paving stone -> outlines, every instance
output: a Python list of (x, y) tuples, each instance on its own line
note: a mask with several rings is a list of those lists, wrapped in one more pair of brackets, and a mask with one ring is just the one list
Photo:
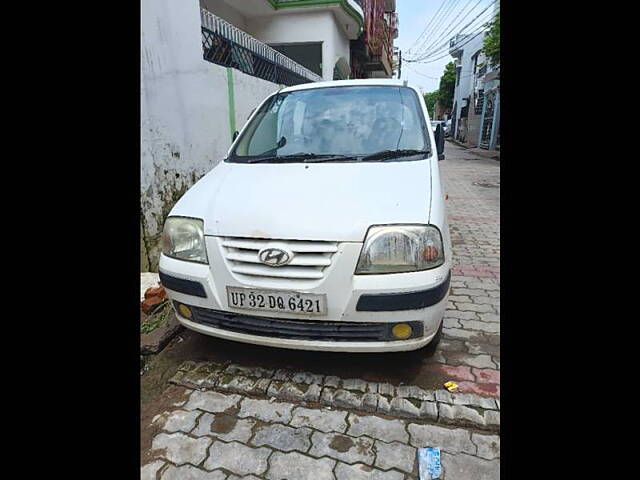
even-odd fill
[(464, 320), (473, 320), (478, 318), (475, 312), (471, 311), (448, 310), (447, 310), (445, 315), (449, 318), (454, 318)]
[(427, 391), (417, 386), (413, 385), (402, 385), (397, 388), (397, 396), (405, 398), (412, 398), (420, 400), (427, 400), (432, 401), (434, 400), (434, 396), (433, 392)]
[(499, 427), (500, 425), (500, 412), (495, 410), (486, 410), (484, 413), (484, 419), (486, 423), (486, 425), (491, 426), (495, 426)]
[(453, 318), (449, 318), (445, 317), (443, 321), (444, 321), (444, 328), (461, 328), (462, 326), (459, 321), (459, 319)]
[(335, 469), (336, 480), (404, 480), (404, 475), (396, 471), (389, 471), (385, 472), (363, 464), (358, 464), (350, 465), (340, 462), (339, 461)]
[(451, 455), (445, 454), (441, 456), (441, 461), (444, 473), (444, 478), (449, 479), (495, 480), (500, 478), (500, 462), (498, 459), (489, 461), (476, 457), (465, 454)]
[(342, 388), (346, 390), (350, 390), (351, 391), (355, 390), (365, 393), (367, 390), (367, 382), (363, 380), (359, 379), (344, 379), (342, 382)]
[(298, 372), (292, 375), (291, 380), (296, 383), (300, 383), (309, 385), (314, 384), (323, 384), (324, 375), (310, 373), (308, 372)]
[(363, 394), (351, 392), (347, 390), (339, 389), (334, 393), (333, 398), (333, 404), (338, 407), (345, 408), (350, 408), (357, 409), (361, 408), (363, 399)]
[(266, 446), (285, 451), (292, 451), (297, 450), (301, 452), (306, 452), (311, 444), (309, 437), (313, 430), (304, 427), (294, 428), (277, 424), (263, 426), (257, 429), (253, 438), (251, 444), (257, 446)]
[(257, 379), (245, 376), (238, 375), (231, 377), (229, 375), (225, 375), (219, 379), (215, 387), (226, 391), (235, 392), (243, 394), (250, 393), (254, 390)]
[(484, 304), (462, 303), (456, 303), (456, 307), (462, 312), (467, 311), (482, 313), (492, 313), (496, 310), (493, 306)]
[(472, 442), (477, 446), (477, 456), (481, 457), (488, 460), (492, 460), (496, 458), (500, 458), (500, 437), (497, 435), (487, 435), (476, 433), (472, 433), (471, 438)]
[(268, 369), (261, 367), (250, 367), (233, 364), (229, 364), (224, 370), (224, 374), (235, 375), (239, 375), (257, 378), (271, 378), (274, 373), (274, 369)]
[(437, 447), (449, 453), (463, 453), (476, 454), (476, 446), (471, 441), (469, 432), (461, 428), (449, 428), (433, 425), (424, 425), (412, 423), (407, 427), (410, 434), (410, 444), (415, 447), (419, 448), (432, 447)]
[(370, 393), (378, 393), (379, 383), (377, 382), (367, 382), (367, 392)]
[(486, 322), (500, 322), (500, 316), (496, 314), (492, 313), (479, 313), (478, 316), (481, 321)]
[(278, 385), (278, 388), (273, 387), (276, 382), (272, 382), (267, 392), (269, 396), (274, 396), (279, 399), (295, 402), (299, 402), (305, 400), (305, 397), (308, 391), (312, 389), (312, 394), (316, 394), (312, 398), (317, 401), (320, 394), (320, 387), (317, 385), (313, 385), (309, 386), (305, 384), (298, 384), (291, 382), (285, 382)]
[(379, 396), (378, 401), (377, 407), (377, 411), (383, 413), (387, 414), (390, 413), (391, 409), (389, 400), (385, 397), (383, 396)]
[(143, 466), (141, 470), (140, 480), (156, 480), (156, 474), (165, 463), (165, 462), (161, 460), (157, 460)]
[(471, 371), (475, 376), (478, 382), (485, 383), (500, 384), (500, 371), (493, 369), (485, 369), (473, 368)]
[(500, 323), (495, 323), (485, 322), (473, 320), (460, 320), (464, 329), (474, 330), (491, 333), (500, 333)]
[(231, 474), (227, 479), (228, 480), (260, 480), (259, 478), (252, 475), (245, 476), (241, 477)]
[(190, 434), (194, 436), (212, 436), (228, 442), (235, 440), (244, 443), (248, 441), (252, 435), (252, 429), (256, 422), (252, 419), (239, 419), (235, 417), (221, 414), (214, 415), (209, 413), (204, 413), (198, 421), (198, 425)]
[(295, 373), (293, 370), (287, 369), (279, 369), (274, 372), (273, 379), (279, 381), (289, 381)]
[(264, 478), (271, 480), (301, 480), (305, 479), (322, 480), (334, 480), (333, 469), (337, 461), (327, 458), (316, 459), (296, 452), (284, 453), (275, 451), (269, 461), (270, 467)]
[(252, 448), (237, 442), (226, 443), (219, 441), (215, 441), (209, 449), (209, 456), (203, 466), (208, 470), (214, 470), (219, 468), (223, 468), (232, 472), (238, 475), (247, 475), (249, 474), (260, 475), (265, 472), (268, 467), (267, 459), (273, 450), (264, 447), (256, 448)]
[(476, 331), (466, 330), (459, 328), (443, 328), (443, 335), (449, 337), (456, 339), (464, 339), (464, 340), (478, 337), (480, 332)]
[(376, 441), (374, 447), (376, 454), (375, 466), (385, 470), (393, 468), (403, 471), (407, 473), (412, 473), (416, 459), (417, 452), (416, 448), (397, 442), (388, 443)]
[(237, 406), (242, 396), (235, 394), (223, 394), (216, 392), (208, 392), (193, 391), (187, 403), (183, 408), (186, 410), (192, 410), (197, 409), (213, 413), (223, 412)]
[(286, 424), (290, 422), (291, 418), (291, 411), (294, 406), (293, 404), (284, 402), (270, 402), (269, 400), (244, 398), (240, 406), (240, 411), (238, 414), (239, 418), (253, 417), (266, 422), (277, 422)]
[(475, 381), (475, 377), (472, 373), (470, 366), (458, 366), (444, 365), (439, 367), (439, 371), (451, 378), (457, 381), (459, 380), (462, 381)]
[(345, 433), (348, 426), (346, 420), (347, 412), (340, 411), (313, 409), (302, 407), (297, 407), (293, 410), (290, 425), (294, 427), (310, 427), (327, 433), (334, 432)]
[(458, 384), (458, 392), (465, 393), (472, 393), (477, 395), (495, 397), (500, 397), (500, 385), (496, 384), (480, 383), (464, 381), (460, 381)]
[(330, 406), (334, 406), (333, 400), (336, 390), (335, 388), (327, 387), (323, 387), (320, 398), (320, 403), (324, 405)]
[(437, 402), (423, 401), (420, 407), (419, 416), (421, 418), (428, 418), (433, 420), (437, 420), (438, 416), (438, 411), (436, 403)]
[(499, 411), (500, 409), (500, 399), (496, 399), (496, 403), (498, 408)]
[(207, 449), (213, 440), (204, 437), (197, 439), (192, 438), (180, 432), (170, 434), (162, 433), (153, 438), (152, 449), (165, 450), (164, 458), (177, 465), (188, 463), (196, 465), (200, 463), (205, 458)]
[(372, 466), (374, 460), (373, 439), (363, 436), (355, 438), (336, 433), (330, 433), (314, 432), (311, 438), (312, 446), (308, 453), (313, 456), (320, 457), (326, 456), (352, 464), (358, 462)]
[(481, 355), (473, 355), (460, 352), (452, 352), (447, 355), (448, 363), (451, 363), (453, 365), (467, 365), (472, 367), (481, 368), (487, 368), (494, 369), (495, 365), (492, 360), (490, 355), (483, 354)]
[(477, 406), (488, 409), (495, 409), (496, 407), (494, 399), (467, 393), (451, 393), (445, 390), (437, 390), (435, 393), (435, 397), (438, 402), (440, 402), (458, 405), (470, 405)]
[(476, 343), (466, 342), (467, 350), (468, 348), (468, 353), (473, 354), (488, 354), (492, 356), (500, 356), (500, 346), (493, 345), (486, 343), (479, 343), (481, 344)]
[(197, 410), (189, 411), (178, 410), (171, 413), (168, 417), (162, 430), (173, 433), (174, 432), (181, 431), (187, 433), (196, 425), (196, 420), (202, 412)]
[(405, 422), (401, 420), (392, 420), (374, 416), (360, 416), (350, 412), (348, 419), (350, 426), (346, 434), (356, 437), (364, 435), (387, 442), (396, 441), (407, 443), (409, 438), (405, 428)]
[(224, 480), (227, 478), (227, 474), (219, 470), (212, 472), (205, 471), (190, 465), (185, 465), (178, 467), (171, 465), (162, 473), (161, 480)]
[(420, 408), (410, 401), (404, 398), (396, 397), (391, 400), (390, 405), (390, 412), (399, 416), (406, 417), (420, 417)]
[(395, 396), (395, 386), (389, 383), (379, 383), (378, 388), (378, 393), (388, 396), (392, 397)]
[(375, 393), (365, 393), (362, 398), (362, 409), (369, 412), (375, 412), (377, 409), (378, 399), (379, 395)]
[(477, 410), (467, 406), (457, 405), (451, 405), (444, 403), (439, 403), (439, 419), (445, 423), (456, 424), (480, 426), (485, 426), (486, 422), (484, 416), (480, 414)]
[(324, 383), (324, 386), (336, 388), (340, 385), (341, 380), (339, 377), (335, 376), (327, 376), (324, 380), (323, 385)]

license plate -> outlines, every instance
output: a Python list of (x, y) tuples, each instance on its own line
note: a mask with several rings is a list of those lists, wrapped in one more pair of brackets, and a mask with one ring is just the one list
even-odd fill
[(227, 287), (228, 303), (229, 307), (252, 310), (292, 313), (308, 315), (326, 315), (327, 310), (326, 303), (326, 295), (311, 294), (303, 293), (281, 291), (261, 290), (231, 287)]

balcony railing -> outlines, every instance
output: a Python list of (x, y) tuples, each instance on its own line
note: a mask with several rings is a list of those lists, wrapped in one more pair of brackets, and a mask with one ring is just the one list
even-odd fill
[(249, 75), (279, 84), (288, 86), (313, 82), (322, 80), (320, 76), (217, 16), (206, 10), (201, 9), (203, 56), (205, 60), (227, 67), (235, 68)]

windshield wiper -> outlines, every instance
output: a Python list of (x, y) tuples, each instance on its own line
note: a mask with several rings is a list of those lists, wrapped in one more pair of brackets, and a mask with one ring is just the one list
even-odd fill
[(270, 162), (275, 163), (294, 163), (302, 160), (306, 163), (319, 162), (338, 161), (353, 158), (353, 157), (345, 155), (325, 154), (303, 153), (292, 154), (279, 156), (272, 156), (249, 159), (244, 163), (259, 163), (263, 162), (268, 163)]
[(397, 158), (430, 153), (430, 151), (428, 150), (402, 149), (404, 150), (385, 150), (361, 157), (361, 161), (382, 161)]

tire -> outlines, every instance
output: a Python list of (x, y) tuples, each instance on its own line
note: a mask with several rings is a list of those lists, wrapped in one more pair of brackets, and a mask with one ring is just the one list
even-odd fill
[(442, 335), (443, 325), (443, 319), (441, 322), (436, 334), (430, 343), (423, 347), (423, 352), (425, 359), (433, 356), (441, 339)]

